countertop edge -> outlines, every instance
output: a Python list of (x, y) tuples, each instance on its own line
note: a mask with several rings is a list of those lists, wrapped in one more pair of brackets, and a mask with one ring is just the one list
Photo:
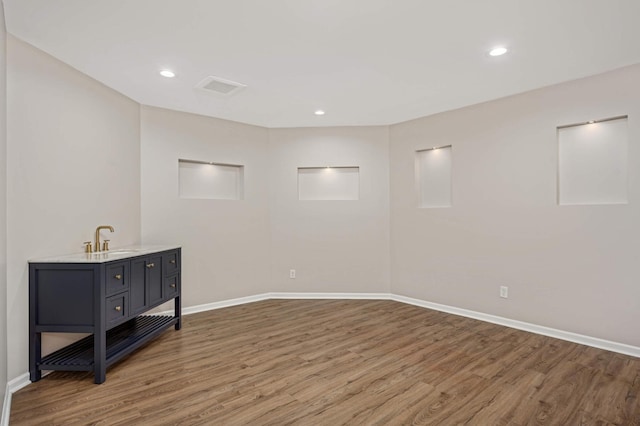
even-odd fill
[(131, 246), (115, 248), (105, 252), (89, 253), (76, 253), (60, 255), (29, 259), (27, 263), (84, 263), (88, 264), (97, 263), (104, 263), (112, 261), (125, 260), (131, 258), (142, 256), (169, 250), (181, 249), (181, 245), (136, 245)]

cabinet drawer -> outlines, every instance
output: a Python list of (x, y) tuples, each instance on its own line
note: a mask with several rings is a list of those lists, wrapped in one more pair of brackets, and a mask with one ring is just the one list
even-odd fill
[(164, 276), (168, 276), (177, 273), (180, 269), (180, 254), (179, 250), (173, 250), (163, 254), (163, 258)]
[(129, 289), (129, 262), (120, 262), (116, 263), (110, 264), (106, 267), (106, 295), (109, 295), (121, 292)]
[(128, 317), (128, 292), (124, 292), (107, 298), (106, 301), (106, 319), (107, 325), (111, 325), (116, 323)]
[(164, 279), (164, 294), (166, 299), (172, 298), (178, 295), (180, 286), (180, 276), (181, 275), (177, 274), (172, 276), (166, 277)]

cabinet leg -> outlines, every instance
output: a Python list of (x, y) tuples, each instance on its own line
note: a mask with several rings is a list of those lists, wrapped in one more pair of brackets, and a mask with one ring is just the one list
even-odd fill
[(181, 311), (181, 307), (180, 296), (174, 298), (175, 307), (174, 312), (175, 310), (175, 317), (177, 317), (177, 322), (175, 325), (175, 330), (180, 330), (181, 328), (181, 318), (182, 320)]
[(30, 381), (35, 382), (40, 380), (42, 376), (42, 373), (38, 366), (41, 360), (41, 333), (32, 332), (30, 335), (30, 351), (29, 355), (30, 361)]
[(94, 334), (94, 382), (97, 384), (102, 384), (106, 379), (106, 332), (98, 330)]
[(36, 382), (40, 380), (42, 376), (42, 373), (40, 369), (36, 367), (37, 368), (34, 368), (30, 369), (30, 381), (32, 382)]
[(96, 370), (94, 373), (94, 383), (97, 384), (101, 384), (105, 382), (106, 380), (106, 372), (104, 368), (101, 369), (101, 371), (98, 371), (97, 367)]

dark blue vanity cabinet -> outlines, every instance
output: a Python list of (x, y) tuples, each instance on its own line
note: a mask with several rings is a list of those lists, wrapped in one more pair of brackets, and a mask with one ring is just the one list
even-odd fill
[[(172, 326), (178, 331), (181, 327), (180, 283), (181, 248), (173, 248), (165, 251), (140, 250), (124, 257), (117, 254), (88, 255), (81, 261), (65, 261), (63, 257), (54, 261), (31, 261), (29, 265), (29, 333), (30, 381), (39, 381), (43, 370), (93, 371), (96, 384), (106, 380), (106, 368)], [(41, 333), (92, 333), (87, 337), (47, 356), (41, 357)], [(174, 315), (144, 315), (145, 312), (173, 299), (175, 306)]]

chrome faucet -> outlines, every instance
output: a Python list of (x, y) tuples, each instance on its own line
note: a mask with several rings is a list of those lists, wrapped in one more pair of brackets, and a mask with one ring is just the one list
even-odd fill
[[(95, 233), (95, 243), (94, 252), (99, 252), (101, 251), (100, 240), (100, 230), (103, 229), (107, 229), (111, 231), (112, 232), (114, 232), (114, 228), (111, 226), (107, 225), (97, 226)], [(109, 245), (105, 244), (103, 250), (104, 251), (108, 251), (108, 246)]]

